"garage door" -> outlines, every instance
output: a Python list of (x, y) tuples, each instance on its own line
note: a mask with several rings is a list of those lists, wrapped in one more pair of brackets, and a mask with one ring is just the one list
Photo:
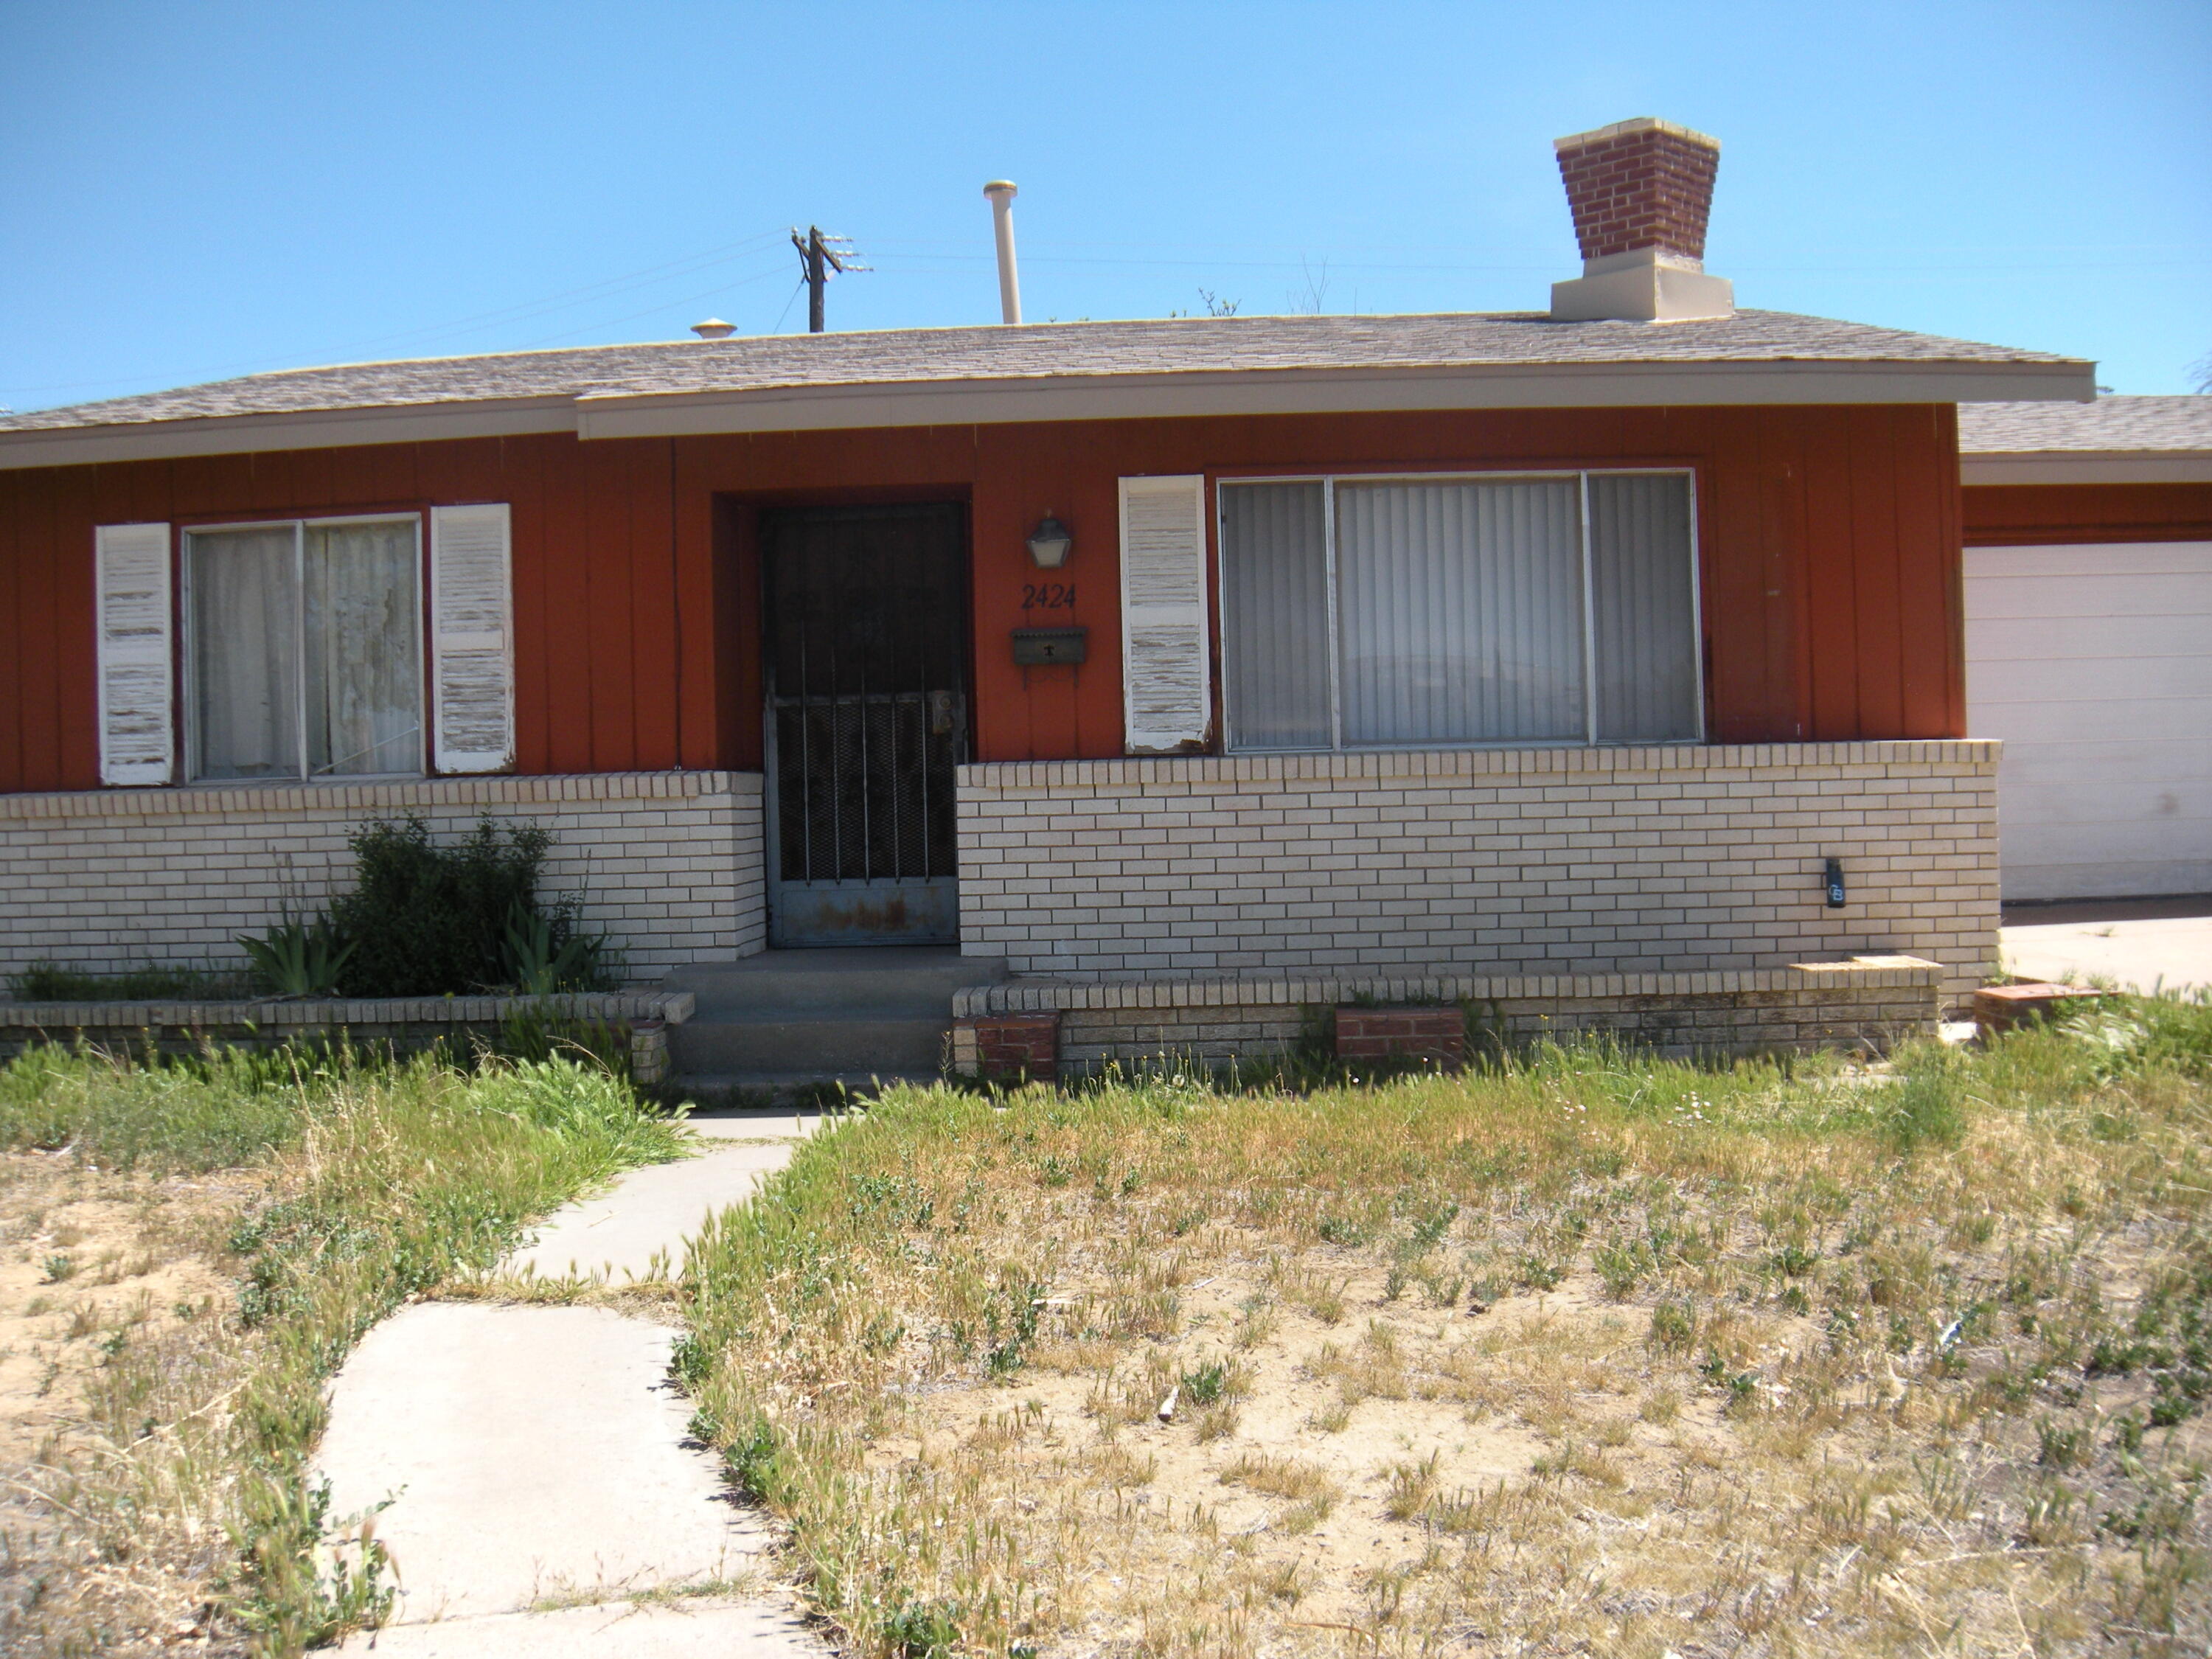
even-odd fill
[(2003, 896), (2009, 900), (2212, 892), (2212, 543), (1967, 549), (1966, 556), (1969, 721), (1972, 735), (2004, 739), (1999, 804)]

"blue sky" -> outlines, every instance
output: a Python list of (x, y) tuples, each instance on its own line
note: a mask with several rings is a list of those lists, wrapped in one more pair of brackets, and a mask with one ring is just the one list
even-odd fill
[(805, 328), (787, 228), (811, 221), (849, 236), (874, 270), (832, 284), (833, 329), (996, 320), (985, 179), (1015, 178), (1025, 307), (1031, 319), (1154, 315), (1201, 307), (1201, 289), (1253, 312), (1537, 308), (1577, 264), (1549, 140), (1619, 118), (1656, 113), (1716, 134), (1724, 143), (1707, 266), (1735, 280), (1739, 301), (2087, 356), (2118, 392), (2184, 392), (2212, 348), (2212, 5), (2171, 3), (1651, 4), (952, 4), (408, 3), (0, 2), (0, 404), (25, 410), (297, 364), (672, 337), (712, 313), (752, 333)]

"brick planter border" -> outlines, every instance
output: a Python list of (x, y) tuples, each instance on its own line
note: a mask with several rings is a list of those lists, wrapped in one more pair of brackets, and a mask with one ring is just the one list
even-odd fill
[(342, 1038), (363, 1048), (389, 1046), (400, 1052), (418, 1052), (442, 1040), (460, 1042), (495, 1036), (507, 1022), (518, 1017), (603, 1023), (625, 1032), (638, 1082), (653, 1082), (666, 1075), (666, 1027), (691, 1018), (696, 1000), (690, 992), (626, 992), (524, 997), (47, 1003), (0, 1002), (0, 1057), (9, 1057), (40, 1042), (83, 1042), (110, 1049), (190, 1052), (206, 1042), (265, 1048), (301, 1038)]
[(1213, 979), (1079, 981), (1024, 977), (955, 992), (955, 1069), (973, 1076), (980, 1049), (959, 1030), (1024, 1013), (1058, 1016), (1057, 1073), (1064, 1078), (1164, 1058), (1212, 1064), (1282, 1057), (1299, 1043), (1311, 1011), (1337, 1009), (1370, 1012), (1409, 1006), (1437, 1023), (1462, 1021), (1462, 1006), (1474, 1005), (1486, 1030), (1510, 1045), (1587, 1035), (1607, 1036), (1673, 1058), (1721, 1058), (1843, 1048), (1882, 1052), (1901, 1036), (1935, 1034), (1944, 971), (1940, 964), (1909, 957), (1883, 956), (1740, 972), (1385, 979)]

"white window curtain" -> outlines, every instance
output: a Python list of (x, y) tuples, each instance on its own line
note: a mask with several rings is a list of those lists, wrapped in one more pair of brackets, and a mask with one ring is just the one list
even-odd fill
[(1332, 479), (1222, 483), (1219, 489), (1224, 687), (1231, 746), (1247, 750), (1501, 744), (1692, 740), (1699, 734), (1700, 708), (1688, 477), (1655, 473), (1568, 475), (1504, 479)]
[(416, 771), (421, 767), (420, 666), (421, 611), (416, 595), (419, 562), (415, 520), (305, 526), (303, 631), (306, 665), (307, 765), (311, 775), (368, 775)]
[(190, 597), (192, 776), (209, 781), (382, 775), (421, 769), (421, 693), (418, 522), (410, 520), (290, 524), (190, 532), (185, 539)]
[(186, 538), (190, 595), (194, 777), (211, 780), (250, 779), (300, 775), (296, 527), (287, 524), (269, 528), (191, 534)]

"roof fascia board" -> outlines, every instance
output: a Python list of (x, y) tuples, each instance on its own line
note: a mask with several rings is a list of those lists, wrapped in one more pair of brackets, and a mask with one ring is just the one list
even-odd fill
[(595, 395), (579, 399), (578, 431), (584, 439), (1110, 419), (1523, 408), (1947, 403), (2021, 400), (2088, 401), (2094, 398), (2094, 365), (1946, 364), (1922, 368), (1893, 363), (1787, 363), (1500, 366), (1460, 371), (1271, 371), (968, 380), (769, 389), (737, 393)]
[(2111, 483), (2184, 483), (2212, 482), (2212, 452), (2164, 451), (2139, 452), (2103, 451), (1990, 453), (1971, 453), (1961, 456), (1961, 482), (1966, 485), (2011, 485)]
[(63, 428), (0, 433), (0, 470), (526, 434), (574, 432), (577, 427), (575, 399), (566, 395), (544, 398), (237, 416), (88, 428)]
[(1215, 416), (1388, 412), (1478, 409), (1946, 403), (1990, 401), (2090, 401), (2094, 397), (2094, 364), (1787, 362), (1493, 365), (1466, 370), (1266, 370), (781, 387), (738, 392), (550, 398), (270, 414), (0, 433), (0, 470), (572, 431), (585, 440), (739, 433)]

